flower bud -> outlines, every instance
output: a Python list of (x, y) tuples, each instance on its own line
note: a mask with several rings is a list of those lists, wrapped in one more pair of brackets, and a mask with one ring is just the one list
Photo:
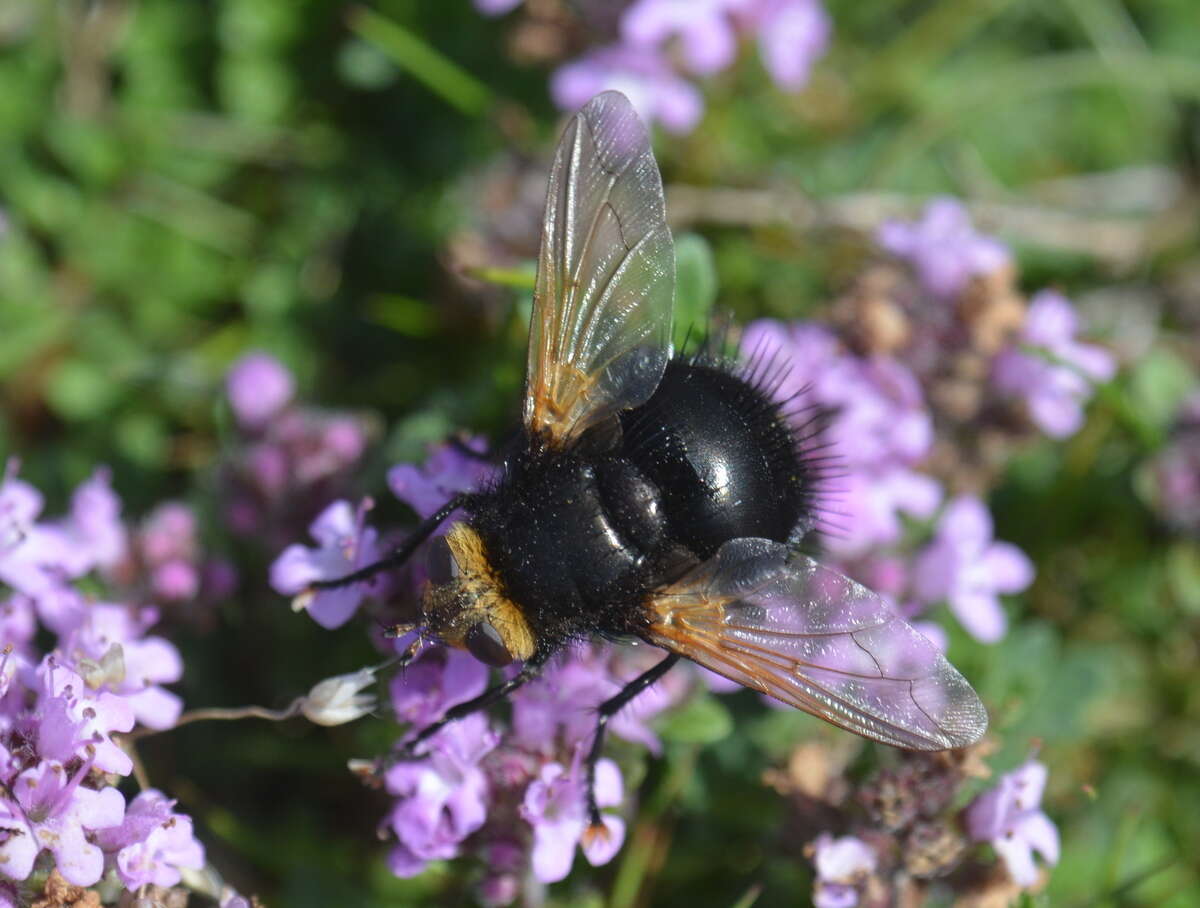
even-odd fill
[(357, 672), (333, 677), (320, 682), (313, 687), (301, 705), (301, 713), (313, 723), (328, 726), (338, 725), (355, 720), (373, 711), (376, 705), (375, 695), (360, 693), (373, 684), (376, 667), (362, 669)]

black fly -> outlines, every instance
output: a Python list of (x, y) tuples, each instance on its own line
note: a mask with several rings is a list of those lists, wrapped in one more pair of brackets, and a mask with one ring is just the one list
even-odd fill
[[(587, 767), (591, 783), (608, 719), (684, 657), (865, 737), (907, 749), (936, 750), (973, 744), (986, 731), (987, 713), (971, 687), (937, 650), (870, 591), (798, 552), (799, 541), (812, 529), (819, 462), (772, 398), (764, 380), (716, 357), (672, 355), (670, 343), (675, 274), (673, 240), (666, 224), (662, 184), (646, 130), (623, 95), (606, 91), (570, 120), (558, 147), (549, 181), (531, 326), (522, 431), (490, 487), (456, 496), (429, 519), (390, 558), (338, 580), (320, 582), (307, 592), (353, 582), (403, 562), (455, 510), (467, 513), (430, 547), (431, 584), (422, 595), (420, 633), (469, 652), (492, 666), (524, 662), (518, 675), (452, 710), (408, 741), (410, 750), (447, 723), (496, 702), (532, 678), (567, 642), (598, 635), (637, 638), (667, 651), (662, 660), (601, 705)], [(589, 805), (594, 829), (600, 819), (589, 783)]]

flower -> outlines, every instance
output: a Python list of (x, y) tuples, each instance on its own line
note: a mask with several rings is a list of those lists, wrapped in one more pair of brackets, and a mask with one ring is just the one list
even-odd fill
[(960, 623), (975, 638), (988, 643), (998, 641), (1006, 632), (1007, 619), (997, 597), (999, 593), (1016, 593), (1025, 589), (1033, 580), (1034, 568), (1027, 556), (1013, 544), (993, 541), (993, 522), (986, 505), (974, 496), (959, 496), (948, 505), (939, 523), (933, 542), (918, 555), (913, 572), (913, 584), (917, 597), (927, 603), (946, 600)]
[(1021, 345), (1037, 349), (1030, 352), (1015, 347), (998, 354), (993, 364), (993, 382), (1000, 391), (1024, 398), (1034, 424), (1052, 438), (1064, 438), (1077, 431), (1083, 420), (1082, 406), (1090, 396), (1093, 382), (1110, 380), (1116, 371), (1116, 361), (1104, 348), (1076, 342), (1077, 318), (1070, 301), (1056, 291), (1044, 290), (1032, 297), (1020, 338)]
[[(87, 758), (99, 770), (126, 776), (133, 771), (132, 761), (126, 752), (111, 739), (111, 734), (131, 731), (135, 723), (134, 708), (126, 698), (107, 691), (97, 691), (90, 688), (79, 674), (59, 663), (53, 655), (47, 655), (37, 670), (37, 678), (41, 683), (39, 694), (39, 711), (43, 717), (57, 713), (76, 726), (70, 754)], [(46, 752), (44, 756), (66, 763), (67, 754)], [(53, 735), (54, 741), (67, 741), (65, 730)], [(52, 701), (61, 699), (63, 709)]]
[[(112, 567), (125, 552), (125, 531), (119, 518), (121, 504), (109, 486), (107, 470), (99, 470), (74, 490), (71, 513), (65, 519), (49, 522), (34, 522), (42, 507), (42, 497), (35, 489), (15, 477), (15, 468), (11, 460), (0, 488), (0, 580), (34, 599), (40, 607), (59, 612), (66, 591), (66, 581), (82, 576), (97, 567)], [(68, 606), (67, 611), (78, 612)]]
[(125, 805), (124, 799), (114, 787), (96, 791), (80, 784), (91, 769), (91, 761), (87, 761), (69, 778), (61, 764), (44, 761), (20, 774), (11, 785), (23, 822), (22, 826), (17, 825), (17, 818), (8, 802), (0, 801), (7, 816), (0, 812), (0, 832), (8, 832), (8, 838), (0, 844), (0, 870), (14, 879), (24, 879), (31, 871), (34, 858), (42, 849), (53, 853), (58, 870), (67, 881), (79, 886), (92, 886), (102, 875), (104, 859), (100, 848), (88, 841), (87, 834), (122, 823)]
[(849, 472), (839, 480), (835, 495), (837, 516), (827, 542), (830, 551), (842, 557), (857, 557), (882, 545), (897, 541), (902, 533), (901, 513), (920, 519), (931, 518), (941, 500), (942, 489), (934, 478), (905, 467), (894, 466), (886, 469)]
[(812, 66), (827, 48), (831, 31), (830, 18), (818, 0), (759, 0), (750, 14), (758, 37), (760, 52), (767, 71), (778, 86), (788, 91), (797, 91), (807, 83)]
[(145, 519), (137, 535), (137, 548), (150, 574), (151, 590), (163, 600), (179, 601), (193, 598), (199, 592), (201, 576), (197, 563), (199, 554), (196, 519), (192, 509), (182, 502), (168, 501), (157, 506)]
[(679, 38), (684, 61), (688, 69), (699, 75), (708, 75), (728, 67), (733, 61), (737, 48), (737, 36), (731, 14), (748, 5), (744, 0), (638, 0), (625, 11), (621, 20), (621, 36), (627, 44), (637, 48), (656, 49), (671, 37)]
[(949, 197), (940, 197), (929, 202), (919, 220), (911, 223), (897, 220), (887, 221), (878, 229), (876, 240), (884, 250), (910, 263), (927, 290), (939, 297), (950, 298), (961, 292), (973, 277), (989, 274), (1007, 265), (1010, 260), (1006, 247), (994, 238), (977, 232), (971, 223), (968, 211), (960, 201)]
[(352, 673), (331, 677), (316, 684), (304, 699), (300, 708), (303, 715), (315, 724), (333, 726), (353, 721), (372, 712), (376, 705), (376, 696), (360, 692), (373, 685), (376, 668), (368, 667)]
[(426, 759), (398, 763), (386, 771), (386, 788), (399, 799), (388, 821), (398, 840), (389, 858), (389, 866), (397, 876), (410, 877), (419, 874), (429, 860), (456, 857), (461, 841), (482, 826), (487, 816), (488, 782), (479, 762), (497, 745), (498, 737), (488, 726), (485, 715), (474, 713), (446, 727), (427, 742)]
[(815, 908), (851, 908), (858, 904), (859, 891), (858, 886), (861, 881), (875, 871), (877, 858), (873, 850), (864, 842), (853, 836), (835, 838), (824, 832), (813, 843), (813, 862), (817, 872), (813, 900)]
[(1142, 470), (1141, 490), (1150, 503), (1169, 526), (1181, 532), (1200, 535), (1200, 392), (1193, 394), (1180, 406), (1169, 442)]
[(474, 698), (483, 692), (487, 685), (489, 669), (468, 653), (452, 648), (441, 647), (429, 651), (393, 679), (390, 685), (391, 702), (398, 719), (420, 729), (441, 718), (450, 707)]
[(886, 356), (858, 357), (843, 350), (836, 336), (826, 328), (806, 321), (789, 324), (761, 319), (745, 327), (740, 347), (756, 374), (779, 373), (775, 395), (792, 410), (800, 402), (797, 418), (800, 432), (810, 431), (814, 406), (827, 413), (827, 425), (821, 435), (842, 474), (832, 494), (836, 511), (828, 541), (830, 550), (843, 558), (855, 558), (901, 537), (900, 513), (923, 519), (931, 516), (943, 497), (937, 480), (911, 469), (931, 450), (934, 427), (918, 380), (901, 362)]
[(546, 669), (541, 677), (518, 690), (512, 697), (512, 740), (533, 752), (549, 756), (561, 751), (569, 753), (579, 744), (589, 740), (596, 727), (596, 707), (600, 702), (617, 693), (621, 688), (591, 645), (574, 646), (565, 658), (555, 659)]
[(412, 464), (394, 465), (388, 472), (386, 481), (395, 496), (407, 504), (423, 519), (432, 515), (457, 493), (476, 489), (485, 484), (496, 469), (482, 457), (488, 445), (483, 437), (472, 437), (465, 442), (465, 447), (481, 456), (472, 457), (453, 445), (445, 444), (433, 446), (425, 463), (419, 467)]
[(125, 552), (127, 533), (120, 519), (121, 503), (111, 487), (111, 473), (106, 469), (98, 469), (92, 476), (77, 487), (72, 496), (70, 516), (61, 525), (73, 555), (72, 576), (80, 576), (96, 567), (109, 568), (118, 562)]
[[(270, 568), (270, 584), (277, 592), (298, 597), (312, 581), (338, 578), (377, 560), (380, 556), (376, 543), (377, 535), (375, 530), (365, 525), (365, 514), (370, 505), (368, 500), (355, 511), (347, 501), (336, 501), (325, 509), (310, 526), (310, 535), (319, 543), (316, 549), (293, 543), (281, 553)], [(364, 581), (339, 588), (319, 591), (314, 597), (303, 599), (303, 605), (318, 624), (328, 629), (337, 628), (349, 620), (371, 588), (371, 581)]]
[(478, 11), (485, 15), (492, 16), (499, 16), (516, 8), (523, 0), (473, 0), (475, 6)]
[[(573, 862), (576, 845), (581, 845), (587, 860), (595, 866), (607, 863), (619, 850), (625, 834), (624, 820), (610, 814), (602, 815), (603, 830), (588, 830), (586, 826), (586, 780), (581, 757), (583, 750), (579, 747), (570, 771), (556, 761), (545, 764), (526, 790), (520, 814), (533, 828), (532, 870), (538, 880), (547, 884), (566, 878)], [(623, 787), (619, 769), (611, 760), (602, 759), (597, 763), (595, 792), (598, 806), (617, 806), (623, 798)]]
[[(174, 725), (182, 705), (179, 698), (159, 685), (180, 678), (183, 664), (177, 650), (164, 639), (145, 635), (158, 618), (156, 609), (99, 601), (93, 589), (86, 597), (70, 581), (100, 567), (106, 572), (96, 583), (123, 575), (127, 533), (120, 519), (121, 503), (110, 487), (107, 471), (98, 470), (75, 490), (70, 513), (63, 519), (38, 521), (43, 501), (35, 489), (17, 480), (11, 463), (0, 484), (0, 579), (13, 584), (15, 592), (0, 604), (0, 622), (5, 644), (0, 650), (0, 875), (20, 882), (36, 867), (54, 870), (69, 885), (84, 887), (96, 884), (110, 861), (130, 889), (149, 884), (174, 885), (180, 876), (161, 863), (199, 867), (204, 862), (187, 818), (163, 809), (136, 844), (122, 831), (136, 823), (145, 801), (135, 801), (127, 815), (125, 801), (110, 777), (131, 774), (133, 762), (112, 736), (131, 731), (136, 721), (154, 729)], [(58, 637), (52, 653), (38, 657), (38, 619), (44, 630)], [(0, 906), (12, 888), (0, 884)], [(159, 540), (169, 548), (179, 542), (164, 536)]]
[[(94, 603), (87, 611), (85, 621), (67, 637), (68, 649), (77, 654), (78, 667), (92, 669), (85, 681), (93, 690), (105, 686), (121, 695), (131, 708), (137, 721), (149, 728), (164, 729), (174, 725), (182, 709), (181, 699), (160, 685), (180, 680), (183, 672), (182, 658), (174, 645), (160, 637), (143, 635), (158, 620), (157, 610), (150, 608), (139, 609), (118, 604)], [(120, 672), (97, 673), (92, 667), (100, 668), (116, 648), (120, 651)]]
[(1049, 865), (1057, 864), (1059, 854), (1059, 838), (1056, 826), (1039, 808), (1048, 773), (1044, 764), (1030, 760), (1018, 769), (1002, 776), (997, 786), (975, 798), (965, 811), (965, 820), (968, 833), (974, 841), (990, 842), (1005, 863), (1014, 882), (1023, 887), (1033, 886), (1038, 877), (1033, 855), (1038, 852)]
[(625, 94), (647, 125), (658, 120), (668, 131), (685, 134), (696, 126), (703, 114), (703, 99), (696, 87), (676, 74), (662, 57), (649, 49), (615, 45), (594, 50), (581, 59), (562, 66), (552, 76), (550, 89), (555, 102), (562, 110), (575, 111), (598, 93), (607, 90), (617, 90)]
[(266, 353), (257, 351), (246, 354), (234, 363), (226, 376), (226, 392), (232, 409), (239, 424), (245, 429), (258, 429), (262, 427), (284, 408), (291, 401), (294, 391), (294, 382), (290, 372), (277, 359)]
[(131, 891), (147, 885), (166, 887), (175, 886), (181, 879), (180, 868), (199, 869), (204, 866), (205, 854), (203, 846), (194, 838), (191, 818), (173, 811), (175, 803), (157, 790), (147, 789), (139, 794), (128, 806), (121, 825), (99, 831), (95, 839), (103, 851), (116, 854), (115, 864), (122, 883)]

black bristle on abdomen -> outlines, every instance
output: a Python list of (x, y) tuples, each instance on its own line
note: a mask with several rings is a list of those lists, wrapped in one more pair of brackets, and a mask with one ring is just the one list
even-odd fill
[(780, 402), (779, 390), (786, 378), (786, 364), (757, 357), (744, 364), (719, 353), (721, 345), (706, 341), (694, 352), (680, 354), (671, 360), (655, 394), (642, 406), (622, 416), (623, 451), (661, 490), (672, 531), (700, 557), (710, 557), (723, 542), (743, 536), (759, 536), (789, 543), (810, 542), (818, 522), (823, 483), (830, 466), (822, 434), (828, 416), (799, 396)]

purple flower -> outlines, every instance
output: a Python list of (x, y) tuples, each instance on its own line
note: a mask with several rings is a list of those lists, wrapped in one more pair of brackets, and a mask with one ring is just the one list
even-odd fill
[(1007, 249), (995, 238), (976, 232), (962, 203), (951, 197), (942, 197), (930, 201), (918, 222), (886, 221), (878, 230), (877, 241), (884, 250), (912, 265), (922, 283), (932, 294), (949, 299), (962, 291), (973, 277), (989, 274), (1007, 265), (1010, 259)]
[[(596, 726), (596, 707), (604, 700), (618, 692), (624, 684), (661, 659), (661, 651), (651, 647), (613, 648), (598, 644), (582, 644), (572, 648), (565, 657), (552, 662), (539, 679), (526, 685), (513, 695), (511, 741), (531, 752), (547, 757), (559, 752), (572, 752), (577, 744), (590, 742)], [(642, 744), (657, 753), (661, 743), (645, 722), (682, 697), (688, 684), (685, 672), (673, 673), (643, 693), (610, 720), (609, 731), (624, 739)]]
[(389, 866), (396, 875), (407, 878), (419, 874), (428, 861), (455, 857), (463, 840), (483, 825), (487, 815), (488, 781), (479, 763), (497, 744), (498, 736), (490, 730), (485, 715), (475, 713), (449, 725), (428, 742), (426, 759), (399, 763), (387, 770), (385, 777), (387, 789), (399, 799), (388, 821), (398, 840), (389, 858)]
[(618, 45), (594, 50), (580, 60), (564, 65), (555, 72), (551, 81), (551, 93), (555, 102), (562, 110), (575, 111), (601, 91), (618, 90), (625, 94), (646, 124), (658, 121), (671, 132), (684, 133), (691, 131), (698, 124), (703, 112), (703, 100), (699, 91), (690, 83), (676, 74), (659, 55), (646, 48), (630, 48)]
[(516, 8), (523, 0), (473, 0), (476, 9), (481, 13), (488, 16), (500, 16)]
[(42, 497), (33, 487), (15, 478), (15, 469), (10, 462), (0, 489), (0, 581), (38, 600), (39, 610), (44, 606), (55, 612), (56, 599), (63, 598), (66, 580), (81, 576), (98, 566), (111, 568), (125, 552), (125, 531), (119, 520), (120, 503), (110, 489), (107, 471), (99, 470), (75, 490), (70, 517), (54, 522), (36, 523), (42, 504)]
[(807, 83), (812, 66), (824, 53), (828, 45), (831, 27), (828, 15), (818, 0), (758, 0), (751, 14), (758, 36), (760, 51), (765, 67), (777, 85), (788, 91), (797, 91)]
[(571, 752), (578, 743), (591, 739), (596, 723), (595, 708), (600, 702), (617, 693), (621, 687), (612, 677), (604, 660), (600, 659), (592, 645), (581, 645), (572, 648), (564, 658), (554, 660), (539, 679), (524, 686), (512, 696), (512, 741), (534, 752), (548, 756), (559, 751)]
[(900, 513), (923, 519), (931, 516), (941, 499), (941, 488), (934, 479), (909, 469), (929, 452), (933, 438), (932, 420), (916, 377), (900, 361), (880, 356), (865, 359), (843, 352), (835, 335), (824, 327), (809, 323), (786, 324), (769, 320), (752, 322), (743, 333), (741, 349), (751, 363), (767, 363), (766, 369), (784, 370), (776, 393), (781, 400), (797, 398), (801, 406), (800, 421), (811, 419), (813, 411), (804, 404), (819, 406), (830, 416), (822, 440), (828, 442), (839, 472), (844, 474), (831, 489), (836, 516), (830, 521), (829, 548), (842, 557), (852, 558), (899, 538), (902, 528)]
[(1006, 632), (1006, 617), (998, 599), (998, 593), (1019, 593), (1031, 583), (1034, 573), (1033, 565), (1025, 554), (1013, 544), (993, 541), (993, 522), (986, 505), (974, 496), (961, 496), (951, 502), (940, 520), (934, 540), (917, 558), (913, 579), (916, 595), (924, 602), (946, 601), (961, 624), (975, 638), (988, 643), (998, 641)]
[(1146, 468), (1147, 492), (1151, 503), (1168, 524), (1182, 532), (1200, 535), (1200, 393), (1195, 393), (1183, 403), (1176, 418), (1170, 443), (1155, 456)]
[(488, 668), (466, 652), (454, 648), (440, 647), (429, 651), (392, 680), (390, 684), (391, 701), (398, 719), (420, 729), (441, 717), (450, 707), (474, 698), (483, 692), (488, 683)]
[(1082, 406), (1092, 394), (1092, 382), (1108, 381), (1116, 373), (1116, 362), (1110, 353), (1100, 347), (1079, 343), (1074, 339), (1078, 328), (1075, 312), (1069, 300), (1055, 291), (1043, 290), (1032, 297), (1020, 337), (1021, 346), (1038, 348), (1031, 353), (1014, 347), (998, 355), (993, 364), (993, 382), (1000, 391), (1025, 398), (1032, 421), (1051, 438), (1064, 438), (1077, 431), (1083, 420)]
[(648, 50), (656, 49), (673, 37), (679, 39), (684, 61), (690, 70), (699, 75), (709, 75), (727, 67), (733, 62), (737, 48), (737, 35), (731, 15), (748, 7), (748, 0), (638, 0), (624, 12), (621, 21), (621, 37), (630, 45)]
[[(178, 681), (182, 677), (183, 663), (177, 649), (165, 639), (155, 636), (145, 637), (144, 632), (158, 620), (155, 609), (138, 609), (122, 605), (95, 603), (88, 609), (87, 620), (70, 636), (68, 649), (79, 654), (79, 669), (88, 669), (86, 682), (93, 690), (105, 686), (122, 695), (133, 711), (137, 721), (149, 728), (164, 729), (174, 726), (182, 709), (182, 702), (178, 696), (163, 688), (162, 684)], [(120, 665), (107, 673), (97, 671), (114, 652), (119, 654)]]
[(1047, 777), (1047, 769), (1043, 764), (1031, 760), (1019, 768), (1003, 776), (996, 787), (978, 796), (966, 809), (965, 818), (968, 833), (973, 840), (990, 843), (1004, 861), (1013, 880), (1022, 887), (1032, 886), (1037, 880), (1038, 875), (1032, 854), (1037, 851), (1050, 866), (1056, 864), (1059, 856), (1059, 841), (1058, 832), (1052, 821), (1039, 808)]
[(0, 581), (36, 600), (39, 595), (56, 593), (71, 573), (78, 560), (64, 531), (51, 525), (35, 522), (42, 509), (42, 494), (26, 482), (17, 479), (15, 470), (10, 460), (0, 490)]
[(43, 498), (36, 488), (16, 477), (18, 462), (10, 458), (6, 463), (3, 476), (0, 480), (0, 561), (22, 543), (43, 507)]
[(114, 853), (117, 872), (126, 888), (132, 890), (148, 885), (167, 887), (176, 885), (181, 879), (180, 868), (201, 869), (204, 865), (205, 853), (202, 845), (194, 837), (191, 818), (173, 811), (175, 803), (157, 790), (149, 789), (139, 794), (129, 805), (120, 825), (99, 831), (95, 837), (98, 845), (106, 852)]
[(896, 542), (902, 533), (901, 513), (922, 520), (932, 516), (941, 500), (941, 486), (931, 477), (903, 467), (893, 467), (888, 469), (851, 472), (839, 480), (832, 496), (836, 513), (827, 541), (830, 551), (842, 557), (857, 557), (882, 545)]
[[(65, 720), (75, 725), (73, 753), (81, 757), (87, 753), (98, 770), (128, 776), (134, 768), (129, 755), (111, 739), (111, 733), (129, 732), (136, 722), (133, 707), (126, 698), (110, 692), (94, 690), (88, 686), (80, 675), (57, 662), (52, 655), (44, 658), (36, 673), (43, 686), (40, 692), (43, 716), (48, 717), (60, 707), (48, 705), (47, 701), (60, 698), (65, 702)], [(66, 741), (66, 731), (53, 735), (53, 741)], [(53, 758), (63, 761), (56, 753)]]
[(174, 601), (188, 600), (196, 596), (200, 587), (200, 576), (198, 570), (190, 563), (180, 560), (173, 560), (157, 566), (153, 570), (151, 576), (151, 585), (153, 592), (163, 600)]
[(813, 843), (813, 860), (817, 873), (813, 898), (815, 908), (854, 908), (858, 903), (860, 883), (876, 869), (876, 854), (866, 843), (852, 836), (836, 838), (824, 832)]
[[(431, 447), (428, 459), (419, 467), (412, 464), (399, 464), (389, 470), (387, 476), (388, 485), (397, 498), (409, 505), (421, 518), (428, 518), (457, 493), (476, 489), (485, 484), (494, 473), (495, 467), (484, 460), (471, 457), (448, 443)], [(474, 437), (466, 441), (467, 448), (482, 454), (487, 450), (486, 438)]]
[[(764, 361), (783, 370), (777, 393), (780, 399), (798, 399), (799, 404), (818, 404), (833, 415), (826, 436), (833, 443), (838, 456), (854, 467), (873, 467), (893, 462), (912, 465), (927, 454), (933, 441), (932, 419), (926, 407), (920, 383), (910, 370), (893, 358), (878, 356), (864, 359), (843, 351), (836, 336), (826, 327), (807, 322), (784, 323), (771, 320), (758, 320), (745, 327), (741, 343), (742, 355), (752, 362)], [(804, 420), (812, 416), (810, 409), (801, 415)]]
[[(286, 548), (270, 567), (270, 584), (277, 592), (287, 595), (298, 595), (313, 581), (340, 577), (377, 560), (381, 556), (376, 544), (377, 532), (365, 524), (365, 512), (371, 505), (366, 501), (355, 511), (347, 501), (337, 501), (327, 507), (310, 526), (310, 534), (319, 544), (317, 549), (295, 544)], [(318, 624), (329, 629), (339, 627), (350, 619), (372, 587), (370, 580), (340, 588), (318, 592), (306, 606), (309, 613)]]
[(199, 549), (195, 516), (188, 506), (180, 502), (169, 501), (157, 506), (143, 522), (137, 538), (138, 549), (150, 575), (151, 589), (159, 598), (170, 601), (183, 601), (195, 597), (200, 590), (201, 576), (198, 565)]
[(243, 428), (251, 430), (260, 429), (285, 407), (291, 400), (294, 392), (294, 382), (290, 373), (277, 359), (263, 352), (250, 352), (234, 363), (226, 377), (226, 391), (236, 419)]
[(116, 564), (125, 553), (127, 533), (120, 519), (121, 502), (111, 488), (111, 477), (108, 469), (98, 469), (91, 478), (80, 484), (73, 493), (70, 516), (62, 525), (75, 556), (73, 576), (80, 576), (95, 567), (109, 568)]
[[(20, 594), (15, 594), (4, 600), (0, 600), (0, 646), (11, 645), (21, 649), (33, 639), (37, 628), (37, 623), (33, 606), (28, 597)], [(0, 670), (0, 696), (3, 689), (3, 674)], [(0, 655), (0, 664), (4, 664), (5, 656)]]
[(157, 506), (144, 520), (138, 535), (138, 543), (144, 558), (149, 562), (155, 564), (176, 560), (190, 561), (195, 558), (197, 546), (196, 537), (197, 533), (196, 518), (191, 508), (182, 502), (168, 501)]
[(17, 804), (0, 801), (0, 835), (8, 834), (7, 840), (0, 840), (0, 870), (14, 879), (24, 879), (30, 873), (35, 856), (44, 849), (52, 852), (58, 870), (67, 881), (77, 886), (91, 886), (102, 876), (104, 860), (100, 848), (88, 841), (87, 834), (122, 823), (125, 804), (121, 795), (114, 787), (96, 791), (79, 784), (92, 768), (89, 760), (69, 778), (61, 764), (44, 762), (22, 772), (11, 785)]
[[(532, 868), (536, 878), (545, 884), (566, 878), (572, 865), (576, 846), (581, 845), (589, 862), (596, 866), (606, 863), (619, 851), (624, 838), (625, 828), (623, 819), (610, 814), (602, 815), (603, 830), (587, 830), (585, 788), (586, 782), (581, 759), (577, 754), (570, 771), (557, 762), (546, 763), (527, 789), (521, 809), (522, 816), (534, 829)], [(617, 806), (623, 798), (623, 787), (619, 769), (611, 760), (601, 758), (596, 767), (596, 795), (598, 806)]]
[[(686, 697), (692, 686), (694, 676), (687, 671), (672, 670), (658, 682), (642, 692), (611, 719), (608, 727), (611, 732), (625, 740), (641, 744), (657, 756), (661, 751), (661, 742), (648, 723), (660, 713), (679, 703)], [(663, 652), (654, 646), (605, 646), (609, 653), (608, 661), (611, 674), (617, 686), (622, 687), (663, 659)]]

